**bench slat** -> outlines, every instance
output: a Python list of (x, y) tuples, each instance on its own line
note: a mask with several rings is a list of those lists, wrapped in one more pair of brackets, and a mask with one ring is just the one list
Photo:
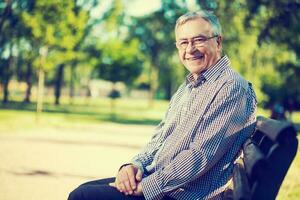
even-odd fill
[(236, 200), (251, 200), (251, 195), (249, 183), (247, 178), (243, 162), (241, 159), (239, 162), (237, 162), (234, 168), (233, 175), (233, 189), (234, 187), (233, 194), (233, 198)]
[(260, 117), (257, 118), (257, 126), (256, 124), (257, 131), (261, 132), (266, 135), (274, 142), (278, 142), (284, 144), (285, 144), (287, 138), (295, 138), (296, 136), (296, 132), (294, 127), (292, 123), (283, 121), (279, 121), (271, 119), (268, 119), (260, 116)]
[(273, 194), (274, 198), (275, 198), (277, 194), (291, 164), (295, 156), (297, 151), (298, 142), (295, 138), (294, 142), (291, 142), (288, 148), (284, 146), (277, 144), (273, 145), (268, 155), (268, 159), (272, 165), (271, 164), (272, 171), (271, 169), (272, 174), (271, 178), (272, 182), (272, 188), (269, 189), (269, 192)]
[(270, 199), (275, 199), (286, 174), (297, 152), (298, 144), (297, 135), (295, 129), (291, 123), (269, 119), (262, 117), (258, 117), (256, 129), (250, 138), (246, 140), (242, 148), (243, 152), (241, 159), (241, 161), (236, 162), (233, 170), (232, 187), (229, 194), (229, 199), (233, 198), (234, 200), (249, 199), (261, 200)]
[(268, 167), (268, 164), (266, 159), (264, 155), (257, 145), (250, 139), (248, 139), (243, 146), (244, 159), (245, 167), (247, 174), (248, 177), (250, 177), (250, 181), (251, 183), (260, 176), (261, 176), (264, 174)]

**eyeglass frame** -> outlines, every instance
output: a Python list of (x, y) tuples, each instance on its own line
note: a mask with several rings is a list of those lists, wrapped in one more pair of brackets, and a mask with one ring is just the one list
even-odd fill
[[(205, 43), (206, 42), (211, 39), (218, 37), (220, 36), (218, 35), (214, 35), (210, 37), (208, 37), (201, 35), (197, 35), (199, 36), (196, 36), (192, 38), (184, 39), (185, 40), (188, 42), (186, 46), (187, 47), (181, 47), (179, 43), (179, 41), (175, 42), (175, 44), (177, 48), (177, 49), (182, 50), (186, 50), (190, 43), (191, 43), (192, 46), (196, 47), (200, 47), (204, 45)], [(195, 45), (195, 39), (201, 39), (201, 43), (197, 45), (196, 43)]]

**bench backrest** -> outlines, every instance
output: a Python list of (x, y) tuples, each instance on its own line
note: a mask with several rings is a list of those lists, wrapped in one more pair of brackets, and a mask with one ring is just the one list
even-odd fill
[(256, 129), (251, 138), (247, 140), (243, 146), (243, 158), (235, 164), (233, 175), (233, 181), (232, 198), (226, 198), (229, 199), (233, 199), (237, 200), (246, 199), (265, 199), (263, 200), (271, 199), (275, 199), (285, 176), (297, 152), (298, 142), (295, 129), (291, 123), (269, 119), (262, 117), (258, 117)]

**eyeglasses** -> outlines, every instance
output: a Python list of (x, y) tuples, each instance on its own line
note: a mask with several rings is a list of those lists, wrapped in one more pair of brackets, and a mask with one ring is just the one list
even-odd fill
[(187, 46), (188, 48), (189, 43), (195, 47), (200, 47), (204, 45), (206, 41), (207, 41), (213, 38), (218, 37), (218, 35), (213, 35), (215, 36), (207, 37), (199, 36), (189, 39), (179, 41), (175, 43), (177, 48), (181, 50), (186, 50)]

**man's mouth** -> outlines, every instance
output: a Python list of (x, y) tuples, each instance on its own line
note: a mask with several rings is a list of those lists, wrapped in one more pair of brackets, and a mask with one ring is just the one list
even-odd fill
[(185, 59), (190, 61), (195, 60), (201, 59), (205, 56), (203, 54), (195, 56), (187, 57)]

